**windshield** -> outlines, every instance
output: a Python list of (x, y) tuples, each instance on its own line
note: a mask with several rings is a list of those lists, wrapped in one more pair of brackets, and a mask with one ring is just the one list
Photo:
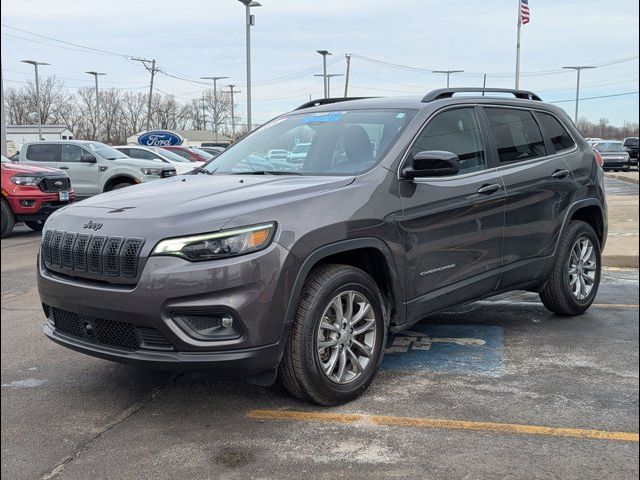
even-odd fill
[(636, 149), (639, 145), (639, 139), (637, 138), (629, 138), (631, 139), (626, 139), (624, 142), (624, 146), (629, 147), (636, 147)]
[(296, 145), (292, 151), (292, 153), (297, 154), (304, 154), (308, 152), (310, 144), (306, 143), (302, 143), (297, 145)]
[[(415, 110), (360, 110), (291, 114), (275, 119), (219, 155), (215, 161), (203, 167), (210, 173), (221, 174), (246, 174), (259, 173), (313, 175), (355, 175), (370, 169), (379, 162), (415, 114)], [(302, 161), (292, 161), (280, 152), (288, 153), (301, 143), (309, 144), (306, 158)]]
[(112, 160), (124, 158), (129, 158), (128, 156), (116, 149), (105, 144), (97, 142), (88, 143), (88, 147), (102, 157), (108, 160)]
[(12, 163), (9, 159), (3, 156), (1, 156), (1, 163)]
[(160, 155), (164, 158), (172, 162), (187, 163), (192, 163), (191, 161), (180, 156), (171, 151), (157, 147), (149, 147), (152, 151)]
[(215, 156), (205, 151), (198, 148), (192, 148), (189, 150), (191, 150), (197, 154), (205, 158), (205, 160), (209, 160)]
[(600, 142), (602, 143), (597, 143), (594, 147), (596, 150), (602, 153), (605, 152), (623, 152), (625, 151), (621, 142)]

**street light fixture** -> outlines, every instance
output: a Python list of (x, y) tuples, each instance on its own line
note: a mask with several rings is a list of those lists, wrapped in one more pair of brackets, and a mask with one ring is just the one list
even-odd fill
[(38, 66), (51, 65), (48, 63), (35, 61), (33, 60), (22, 60), (21, 62), (33, 65), (35, 69), (35, 77), (36, 99), (37, 112), (38, 138), (40, 140), (42, 140), (42, 117), (40, 98), (39, 89), (39, 85)]
[(460, 73), (464, 72), (464, 70), (434, 70), (433, 73), (436, 73), (445, 74), (447, 79), (446, 83), (446, 87), (449, 88), (450, 84), (450, 76), (451, 74)]
[(251, 68), (250, 37), (250, 28), (255, 25), (255, 17), (251, 13), (251, 8), (263, 6), (258, 1), (252, 0), (237, 0), (241, 3), (245, 5), (246, 27), (246, 78), (247, 88), (246, 92), (247, 102), (247, 128), (249, 133), (252, 129), (251, 95)]
[(217, 80), (227, 79), (230, 77), (224, 76), (211, 76), (209, 77), (200, 77), (200, 79), (205, 80), (212, 80), (214, 87), (214, 114), (213, 123), (215, 138), (216, 141), (218, 141), (218, 130), (217, 107)]
[(88, 71), (84, 73), (94, 76), (95, 82), (96, 107), (96, 119), (95, 117), (96, 125), (96, 140), (101, 140), (100, 131), (100, 121), (99, 98), (98, 76), (107, 75), (104, 73), (93, 71)]
[(323, 75), (324, 79), (323, 84), (323, 88), (324, 98), (328, 98), (328, 91), (327, 70), (327, 66), (326, 59), (327, 55), (332, 55), (329, 51), (325, 50), (317, 50), (317, 54), (318, 52), (323, 58)]
[(332, 77), (337, 77), (344, 76), (344, 74), (314, 74), (314, 76), (318, 77), (322, 77), (326, 78), (326, 89), (327, 89), (325, 98), (330, 98), (330, 81)]
[(598, 67), (592, 66), (566, 66), (562, 69), (575, 70), (577, 73), (576, 96), (575, 101), (575, 108), (574, 121), (577, 125), (578, 120), (579, 102), (580, 81), (581, 77), (581, 71), (585, 69), (593, 69)]

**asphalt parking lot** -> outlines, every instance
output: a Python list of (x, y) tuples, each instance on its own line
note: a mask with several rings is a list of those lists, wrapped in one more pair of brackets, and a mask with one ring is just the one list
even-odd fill
[(254, 387), (239, 380), (204, 375), (155, 372), (106, 362), (69, 351), (45, 339), (41, 331), (43, 320), (34, 280), (34, 260), (40, 236), (18, 226), (15, 236), (2, 241), (2, 351), (2, 479), (223, 478), (227, 479), (324, 478), (528, 478), (638, 478), (638, 269), (606, 269), (595, 306), (578, 318), (555, 317), (543, 308), (536, 295), (516, 292), (433, 316), (390, 340), (382, 371), (363, 397), (339, 408), (324, 409), (292, 399), (283, 389)]

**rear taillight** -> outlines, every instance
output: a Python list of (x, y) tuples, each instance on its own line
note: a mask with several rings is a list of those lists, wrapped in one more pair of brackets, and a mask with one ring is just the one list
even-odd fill
[(593, 150), (594, 157), (596, 162), (598, 166), (603, 167), (604, 163), (604, 161), (601, 155), (597, 150)]

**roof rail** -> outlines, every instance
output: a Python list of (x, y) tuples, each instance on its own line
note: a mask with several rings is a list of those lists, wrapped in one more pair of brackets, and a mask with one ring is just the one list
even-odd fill
[(299, 110), (308, 108), (316, 106), (324, 105), (336, 103), (353, 100), (365, 99), (370, 98), (377, 98), (375, 97), (337, 97), (333, 98), (324, 98), (320, 99), (312, 100), (301, 105), (294, 110)]
[(486, 93), (508, 93), (513, 94), (516, 98), (521, 99), (538, 101), (542, 101), (541, 97), (531, 91), (503, 88), (484, 88), (480, 87), (476, 88), (472, 87), (467, 87), (463, 88), (444, 88), (433, 90), (423, 97), (422, 102), (428, 103), (432, 101), (446, 98), (450, 98), (457, 93), (482, 93), (482, 97)]

